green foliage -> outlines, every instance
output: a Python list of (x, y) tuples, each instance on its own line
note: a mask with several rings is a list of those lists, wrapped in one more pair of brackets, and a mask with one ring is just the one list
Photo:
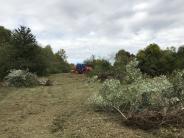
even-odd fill
[(184, 70), (180, 70), (182, 71), (174, 71), (169, 77), (170, 81), (173, 85), (174, 90), (173, 92), (169, 94), (169, 96), (176, 97), (181, 101), (183, 102), (184, 100)]
[[(24, 26), (20, 26), (20, 28), (16, 29), (12, 32), (12, 42), (15, 46), (20, 48), (24, 48), (25, 53), (26, 52), (32, 48), (37, 45), (36, 38), (32, 33), (30, 28), (28, 28)], [(21, 52), (23, 52), (22, 50)]]
[(64, 61), (62, 62), (66, 62), (67, 57), (66, 53), (64, 49), (60, 49), (56, 54), (56, 56), (60, 59)]
[(11, 31), (7, 29), (2, 26), (0, 26), (0, 47), (3, 47), (4, 46), (10, 41), (11, 37)]
[[(169, 105), (169, 98), (164, 96), (171, 91), (173, 91), (173, 87), (172, 85), (165, 76), (159, 76), (161, 77), (149, 78), (141, 79), (138, 81), (136, 81), (128, 86), (127, 89), (129, 95), (129, 92), (131, 96), (127, 96), (131, 99), (130, 102), (131, 108), (138, 110), (142, 108), (144, 109), (147, 108), (154, 110), (152, 109), (157, 109), (161, 110), (164, 107), (168, 107)], [(171, 96), (170, 98), (172, 98)]]
[(0, 75), (1, 79), (12, 69), (20, 69), (24, 70), (29, 69), (30, 72), (33, 72), (38, 74), (39, 75), (43, 75), (47, 72), (45, 70), (46, 66), (42, 53), (42, 48), (38, 46), (36, 40), (35, 36), (31, 33), (31, 29), (23, 26), (19, 27), (21, 28), (16, 29), (12, 32), (8, 32), (12, 35), (7, 35), (11, 38), (5, 40), (7, 40), (7, 41), (1, 49), (0, 52), (0, 65), (1, 63), (0, 71)]
[(88, 78), (87, 82), (90, 84), (97, 82), (99, 82), (98, 77), (99, 76), (95, 76)]
[(114, 64), (113, 69), (114, 78), (119, 80), (122, 81), (125, 79), (125, 75), (126, 67), (127, 64), (134, 59), (134, 55), (129, 53), (130, 52), (128, 52), (124, 50), (119, 50), (116, 54), (115, 56), (115, 60)]
[(67, 59), (66, 53), (64, 49), (59, 50), (54, 56), (55, 56), (55, 73), (66, 73), (70, 72), (71, 68), (71, 67), (68, 63), (66, 59)]
[(184, 95), (184, 72), (177, 72), (173, 74), (172, 79), (168, 79), (166, 76), (162, 76), (151, 78), (147, 76), (143, 76), (138, 68), (136, 68), (137, 63), (136, 61), (132, 61), (126, 66), (127, 72), (126, 77), (127, 75), (128, 80), (126, 83), (122, 84), (117, 80), (111, 79), (113, 80), (106, 80), (103, 84), (98, 94), (91, 98), (91, 103), (96, 106), (102, 108), (106, 110), (111, 110), (115, 108), (130, 113), (134, 113), (138, 111), (143, 111), (146, 109), (153, 111), (160, 111), (165, 109), (166, 107), (169, 111), (169, 109), (176, 105), (181, 104), (183, 103)]
[(176, 64), (176, 68), (179, 69), (184, 69), (184, 46), (180, 46), (182, 47), (179, 47), (177, 52), (176, 54), (176, 56), (177, 54), (176, 59), (174, 63)]
[(69, 72), (71, 67), (70, 66), (67, 62), (66, 59), (67, 58), (66, 54), (64, 50), (61, 50), (54, 54), (50, 46), (45, 46), (47, 47), (43, 48), (39, 46), (36, 40), (36, 37), (32, 34), (31, 29), (24, 26), (21, 26), (17, 29), (16, 29), (12, 32), (8, 30), (3, 27), (0, 27), (0, 79), (3, 79), (8, 73), (11, 69), (16, 69), (27, 70), (27, 68), (30, 72), (35, 73), (38, 75), (45, 75), (53, 73)]
[(16, 29), (12, 32), (12, 40), (11, 42), (13, 46), (14, 53), (11, 58), (11, 59), (15, 59), (14, 60), (12, 64), (14, 69), (22, 69), (24, 70), (29, 69), (30, 72), (34, 72), (38, 74), (38, 75), (42, 75), (46, 73), (45, 69), (46, 65), (42, 56), (42, 48), (38, 46), (35, 36), (32, 34), (31, 29), (23, 26), (20, 26), (20, 28)]
[(176, 51), (174, 47), (170, 47), (172, 48), (167, 48), (166, 50), (162, 50), (162, 58), (160, 60), (162, 67), (161, 65), (162, 74), (170, 74), (175, 70), (178, 68), (176, 62), (177, 64), (176, 60), (177, 62), (177, 56)]
[(111, 66), (110, 62), (104, 59), (98, 59), (97, 61), (96, 59), (96, 64), (93, 71), (94, 71), (95, 74), (97, 74), (97, 76), (102, 77), (103, 80), (103, 77), (107, 77), (105, 76), (107, 75), (111, 72), (109, 72), (112, 66)]
[(122, 49), (123, 50), (119, 50), (116, 54), (115, 57), (115, 61), (114, 65), (116, 66), (116, 64), (118, 64), (127, 65), (134, 57), (134, 55), (129, 53), (129, 52), (126, 51)]
[(112, 76), (112, 66), (110, 62), (104, 59), (95, 59), (95, 57), (93, 57), (90, 59), (83, 62), (87, 65), (88, 65), (92, 66), (93, 70), (89, 73), (87, 75), (91, 77), (94, 76), (99, 76), (97, 77), (101, 80), (104, 80), (108, 78), (110, 76)]
[(142, 71), (152, 76), (160, 75), (162, 73), (160, 69), (161, 64), (160, 60), (162, 55), (160, 47), (156, 44), (151, 44), (144, 50), (139, 51), (138, 55), (137, 53), (137, 58), (139, 62), (139, 66), (141, 70)]
[(11, 31), (1, 26), (0, 27), (0, 79), (2, 79), (8, 72), (9, 66), (11, 66), (10, 61), (12, 52), (11, 47), (11, 45), (9, 44), (11, 37)]
[(131, 63), (130, 61), (128, 65), (126, 65), (125, 70), (126, 68), (125, 73), (126, 73), (125, 76), (126, 76), (125, 79), (126, 83), (129, 83), (127, 84), (132, 83), (135, 81), (138, 81), (143, 78), (143, 75), (138, 67), (139, 62), (135, 59), (131, 61)]
[(94, 97), (93, 98), (92, 103), (99, 107), (102, 107), (103, 109), (112, 110), (114, 107), (119, 108), (123, 110), (134, 112), (148, 108), (151, 109), (158, 109), (160, 110), (164, 108), (162, 107), (168, 107), (171, 102), (173, 97), (170, 97), (170, 99), (166, 98), (168, 97), (163, 97), (165, 96), (167, 92), (172, 90), (172, 85), (167, 79), (165, 76), (160, 76), (162, 77), (157, 77), (153, 79), (145, 79), (137, 81), (131, 84), (125, 85), (121, 85), (119, 81), (117, 80), (106, 80), (103, 84), (101, 89), (99, 92), (99, 94)]
[(70, 72), (71, 67), (70, 66), (67, 62), (66, 57), (67, 59), (65, 51), (62, 49), (55, 54), (53, 52), (50, 45), (46, 46), (46, 47), (42, 49), (42, 53), (46, 66), (46, 71), (48, 74), (59, 73), (65, 73)]
[(13, 52), (10, 45), (7, 44), (2, 47), (0, 47), (0, 80), (4, 78), (3, 77), (7, 75), (8, 72), (12, 65), (11, 62), (11, 60), (14, 60), (10, 58), (12, 57), (10, 56), (14, 53)]
[(122, 97), (123, 99), (122, 95), (123, 97), (121, 90), (121, 85), (119, 81), (118, 80), (114, 80), (113, 79), (109, 80), (106, 80), (103, 84), (102, 88), (100, 89), (99, 93), (102, 97), (103, 98), (105, 103), (107, 104), (105, 105), (112, 106), (120, 106), (122, 103), (123, 100)]
[[(184, 69), (184, 48), (183, 46), (179, 47), (177, 53), (175, 47), (171, 47), (164, 50), (159, 47), (159, 45), (153, 43), (153, 44), (148, 45), (145, 49), (141, 50), (137, 53), (136, 58), (139, 62), (138, 66), (143, 74), (146, 74), (152, 77), (171, 74), (174, 70), (180, 69)], [(122, 83), (126, 78), (126, 65), (135, 58), (135, 56), (124, 50), (119, 50), (115, 56), (115, 60), (114, 65), (110, 67), (112, 68), (105, 67), (107, 68), (102, 70), (107, 70), (109, 71), (104, 71), (105, 76), (111, 76), (112, 78), (120, 80)], [(91, 66), (94, 68), (96, 67), (98, 59), (97, 59), (93, 56), (92, 55), (91, 59), (85, 61), (86, 64)], [(98, 75), (95, 71), (99, 68), (97, 67), (92, 74), (93, 75)]]
[(182, 68), (182, 62), (181, 64), (182, 58), (178, 56), (180, 55), (178, 54), (177, 54), (175, 49), (174, 47), (168, 48), (165, 50), (161, 50), (159, 46), (156, 44), (151, 44), (144, 49), (145, 50), (140, 50), (136, 56), (139, 62), (139, 67), (143, 73), (145, 73), (151, 76), (157, 76), (165, 74), (169, 74), (173, 71), (177, 69)]
[(19, 87), (30, 87), (35, 86), (39, 84), (39, 82), (36, 75), (24, 70), (11, 70), (9, 74), (5, 77), (5, 81), (7, 82), (8, 86)]

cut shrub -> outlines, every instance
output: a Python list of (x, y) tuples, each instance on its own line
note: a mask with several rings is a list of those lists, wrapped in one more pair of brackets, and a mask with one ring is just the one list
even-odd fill
[[(99, 93), (92, 97), (90, 100), (93, 105), (104, 110), (117, 110), (123, 117), (127, 121), (131, 122), (132, 125), (134, 121), (136, 125), (140, 125), (140, 124), (144, 125), (143, 122), (147, 123), (151, 122), (158, 127), (159, 125), (163, 125), (172, 124), (178, 120), (172, 120), (172, 118), (183, 118), (184, 112), (183, 104), (184, 96), (184, 71), (174, 72), (170, 79), (165, 76), (161, 76), (152, 78), (147, 76), (143, 76), (140, 71), (140, 70), (136, 68), (136, 62), (132, 60), (126, 67), (127, 72), (126, 77), (126, 82), (122, 84), (117, 80), (112, 79), (110, 80), (106, 80), (99, 91)], [(152, 120), (149, 119), (157, 119), (157, 124)], [(184, 122), (184, 119), (178, 121), (180, 122)]]
[(34, 86), (39, 85), (39, 83), (38, 79), (36, 75), (24, 70), (11, 70), (9, 74), (4, 78), (6, 83), (7, 83), (8, 86), (19, 87), (30, 87)]

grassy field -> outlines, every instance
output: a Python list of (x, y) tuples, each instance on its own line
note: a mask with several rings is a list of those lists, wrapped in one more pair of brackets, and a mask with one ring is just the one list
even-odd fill
[(153, 135), (153, 132), (149, 133), (138, 129), (132, 129), (124, 126), (119, 115), (114, 115), (96, 112), (88, 105), (87, 99), (94, 93), (98, 90), (98, 86), (91, 86), (86, 83), (86, 79), (83, 75), (67, 74), (57, 74), (49, 77), (51, 80), (55, 81), (53, 86), (41, 86), (33, 88), (10, 88), (0, 87), (0, 138), (53, 138), (57, 137), (72, 138), (138, 138), (142, 137), (147, 138), (158, 137), (157, 135)]

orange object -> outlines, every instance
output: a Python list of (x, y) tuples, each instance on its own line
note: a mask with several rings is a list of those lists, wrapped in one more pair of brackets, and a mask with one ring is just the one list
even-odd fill
[(86, 66), (86, 71), (84, 72), (89, 72), (93, 70), (92, 67), (88, 66)]

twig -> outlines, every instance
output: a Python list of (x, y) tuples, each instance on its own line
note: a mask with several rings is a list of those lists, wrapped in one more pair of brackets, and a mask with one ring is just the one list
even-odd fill
[(122, 117), (126, 119), (127, 121), (127, 117), (120, 111), (120, 109), (114, 106), (113, 105), (114, 109), (116, 109), (122, 116)]

